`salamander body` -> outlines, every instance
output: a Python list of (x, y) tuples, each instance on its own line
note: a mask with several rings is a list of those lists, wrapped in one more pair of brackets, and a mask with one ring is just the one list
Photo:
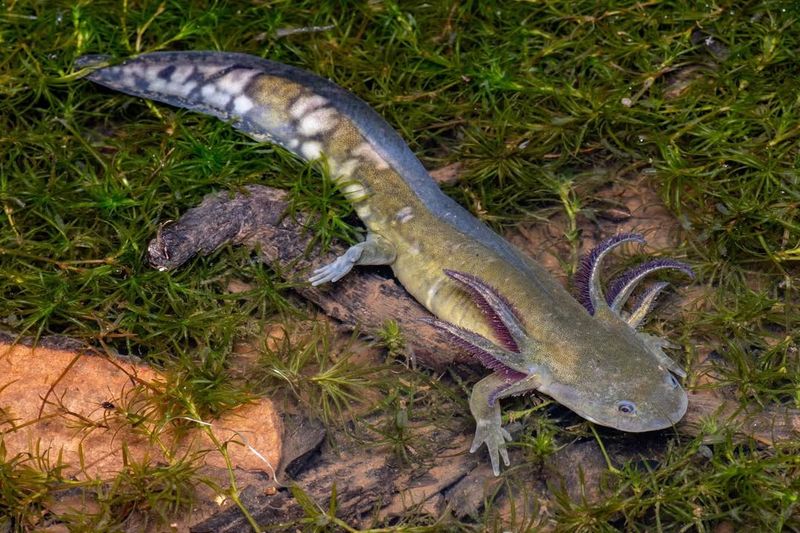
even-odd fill
[[(622, 277), (604, 294), (598, 274), (603, 257), (617, 245), (630, 241), (643, 242), (641, 236), (626, 234), (605, 241), (584, 260), (577, 284), (582, 288), (581, 302), (573, 298), (547, 271), (523, 255), (441, 191), (399, 135), (364, 102), (337, 85), (304, 70), (243, 54), (208, 52), (161, 52), (142, 55), (116, 65), (94, 69), (87, 77), (94, 82), (122, 92), (219, 117), (256, 140), (274, 142), (307, 161), (325, 158), (331, 177), (337, 181), (368, 230), (366, 239), (311, 276), (313, 285), (339, 280), (355, 265), (389, 265), (404, 288), (437, 317), (431, 323), (494, 372), (474, 387), (469, 404), (478, 425), (471, 452), (486, 444), (495, 474), (499, 473), (499, 458), (509, 465), (505, 444), (511, 437), (502, 427), (498, 399), (537, 389), (591, 421), (625, 431), (640, 432), (670, 427), (684, 416), (688, 397), (673, 374), (685, 374), (662, 350), (663, 341), (635, 330), (664, 284), (657, 284), (646, 291), (629, 313), (621, 309), (640, 280), (655, 269), (670, 268), (690, 272), (684, 264), (668, 260), (651, 261)], [(87, 55), (78, 64), (91, 67), (107, 58)]]

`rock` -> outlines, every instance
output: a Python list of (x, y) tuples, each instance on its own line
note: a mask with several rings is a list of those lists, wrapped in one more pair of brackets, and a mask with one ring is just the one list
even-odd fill
[[(0, 344), (0, 429), (8, 457), (30, 452), (36, 456), (49, 455), (52, 463), (60, 455), (65, 466), (61, 475), (82, 478), (111, 479), (123, 469), (123, 445), (133, 461), (168, 461), (147, 436), (145, 412), (153, 407), (148, 401), (149, 387), (164, 387), (165, 380), (160, 373), (146, 366), (87, 352), (8, 344)], [(272, 476), (281, 456), (281, 421), (271, 401), (262, 400), (228, 412), (220, 420), (208, 421), (217, 440), (225, 442), (234, 467), (264, 471)], [(206, 464), (221, 466), (225, 463), (206, 433), (198, 427), (176, 441), (168, 431), (160, 435), (160, 442), (175, 449), (177, 458), (193, 451), (212, 450), (204, 456)]]

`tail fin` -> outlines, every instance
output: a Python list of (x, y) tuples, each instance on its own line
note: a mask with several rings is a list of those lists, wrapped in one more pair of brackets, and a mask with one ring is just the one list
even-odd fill
[[(280, 64), (241, 54), (206, 52), (158, 52), (140, 56), (112, 66), (102, 66), (86, 75), (89, 80), (114, 90), (214, 116), (228, 122), (258, 140), (274, 142), (283, 146), (305, 159), (313, 159), (320, 154), (309, 150), (303, 152), (296, 125), (290, 114), (291, 106), (308, 91), (303, 85), (293, 81), (286, 73), (296, 69)], [(77, 66), (90, 67), (106, 63), (109, 57), (101, 55), (88, 55), (78, 59)]]
[(79, 68), (83, 68), (100, 67), (105, 66), (111, 60), (111, 56), (103, 54), (90, 54), (78, 58), (75, 62), (75, 66)]

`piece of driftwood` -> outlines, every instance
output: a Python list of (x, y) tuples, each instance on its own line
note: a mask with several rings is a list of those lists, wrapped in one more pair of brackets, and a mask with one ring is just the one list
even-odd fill
[(287, 279), (298, 283), (297, 292), (320, 307), (325, 313), (346, 325), (373, 336), (390, 320), (397, 321), (402, 330), (415, 333), (404, 338), (408, 355), (424, 366), (440, 370), (455, 361), (469, 363), (474, 361), (439, 334), (434, 328), (419, 320), (432, 315), (407, 294), (394, 279), (383, 277), (375, 272), (375, 268), (356, 268), (339, 282), (315, 288), (304, 282), (312, 270), (332, 261), (346, 249), (340, 245), (333, 245), (325, 254), (317, 250), (307, 253), (312, 236), (305, 226), (308, 220), (307, 215), (285, 216), (289, 202), (284, 191), (257, 185), (250, 185), (235, 193), (223, 193), (207, 196), (198, 207), (191, 209), (177, 221), (164, 224), (148, 247), (148, 259), (154, 267), (165, 270), (177, 268), (197, 254), (207, 254), (226, 244), (243, 245), (257, 250), (263, 262), (271, 265)]
[[(175, 269), (196, 254), (207, 254), (225, 244), (244, 245), (257, 251), (262, 259), (288, 280), (297, 282), (296, 291), (317, 305), (327, 314), (348, 326), (373, 335), (389, 320), (396, 320), (403, 330), (415, 333), (406, 337), (406, 349), (420, 365), (440, 369), (453, 362), (471, 362), (419, 318), (431, 316), (394, 279), (383, 277), (372, 268), (357, 268), (339, 282), (316, 288), (304, 283), (312, 269), (334, 260), (345, 248), (335, 246), (324, 255), (315, 250), (306, 254), (311, 236), (304, 226), (308, 218), (301, 214), (292, 218), (285, 215), (288, 204), (285, 192), (252, 184), (239, 192), (210, 195), (197, 207), (190, 210), (178, 221), (165, 224), (148, 247), (150, 262), (159, 269)], [(430, 437), (440, 444), (431, 470), (424, 474), (397, 467), (397, 462), (385, 453), (365, 454), (363, 448), (322, 452), (311, 468), (295, 472), (295, 482), (325, 509), (334, 484), (338, 493), (338, 516), (353, 523), (372, 515), (380, 507), (386, 517), (416, 505), (435, 514), (447, 505), (461, 516), (476, 514), (485, 498), (493, 495), (493, 480), (483, 454), (466, 454), (469, 435), (455, 433)], [(740, 409), (737, 402), (699, 393), (690, 395), (689, 412), (677, 428), (680, 433), (690, 435), (709, 434), (712, 425), (718, 430), (733, 430), (736, 435), (770, 445), (796, 437), (800, 431), (800, 412), (793, 410)], [(302, 510), (286, 490), (270, 495), (253, 486), (242, 493), (242, 498), (259, 522), (266, 524), (282, 523), (302, 516)], [(237, 509), (230, 509), (194, 527), (193, 531), (237, 531), (246, 526)], [(580, 466), (587, 471), (602, 472), (606, 464), (597, 460)], [(539, 477), (537, 486), (543, 486), (554, 479), (545, 471)], [(512, 464), (519, 464), (518, 450), (512, 450)], [(536, 498), (548, 498), (544, 491), (538, 490)], [(519, 510), (526, 502), (517, 502)], [(567, 486), (569, 493), (576, 488)]]
[[(468, 436), (456, 428), (444, 429), (428, 425), (418, 429), (417, 441), (436, 442), (438, 447), (427, 468), (405, 464), (399, 458), (383, 449), (369, 450), (363, 444), (345, 440), (334, 449), (325, 444), (312, 468), (297, 473), (293, 482), (321, 511), (329, 509), (329, 501), (335, 485), (337, 494), (336, 516), (350, 524), (364, 524), (376, 516), (389, 519), (400, 516), (412, 509), (438, 516), (448, 507), (456, 517), (472, 516), (477, 518), (484, 501), (496, 493), (501, 480), (492, 475), (491, 468), (482, 456), (466, 453)], [(304, 516), (304, 510), (293, 497), (287, 486), (271, 495), (260, 487), (250, 486), (242, 491), (241, 499), (258, 523), (270, 530)], [(192, 533), (230, 532), (247, 531), (248, 523), (237, 508), (232, 507), (192, 527)], [(512, 460), (519, 464), (522, 460), (521, 450), (511, 450)], [(540, 482), (534, 501), (544, 497), (545, 484)], [(380, 418), (373, 415), (368, 422), (376, 425), (380, 423)]]

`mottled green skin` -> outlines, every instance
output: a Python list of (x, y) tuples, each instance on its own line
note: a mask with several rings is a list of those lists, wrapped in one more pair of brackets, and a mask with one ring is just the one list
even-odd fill
[[(402, 140), (367, 105), (342, 89), (305, 71), (239, 54), (203, 53), (154, 53), (89, 74), (90, 79), (115, 89), (221, 117), (255, 138), (279, 143), (304, 159), (326, 158), (331, 176), (343, 183), (343, 189), (371, 234), (381, 236), (394, 254), (360, 258), (360, 264), (387, 262), (405, 288), (437, 317), (493, 340), (494, 332), (463, 288), (443, 273), (447, 269), (472, 275), (494, 288), (515, 308), (528, 337), (522, 356), (524, 373), (530, 376), (509, 393), (535, 387), (593, 422), (627, 431), (646, 431), (667, 427), (679, 420), (686, 409), (686, 394), (669, 375), (653, 348), (619, 318), (602, 309), (593, 317), (544, 269), (526, 258), (441, 193)], [(505, 456), (505, 440), (510, 438), (501, 428), (498, 404), (490, 405), (489, 394), (509, 384), (496, 374), (483, 380), (475, 389), (470, 404), (478, 425), (475, 448), (485, 441), (497, 473), (498, 454)], [(616, 406), (620, 400), (636, 402), (635, 414), (622, 415)]]

